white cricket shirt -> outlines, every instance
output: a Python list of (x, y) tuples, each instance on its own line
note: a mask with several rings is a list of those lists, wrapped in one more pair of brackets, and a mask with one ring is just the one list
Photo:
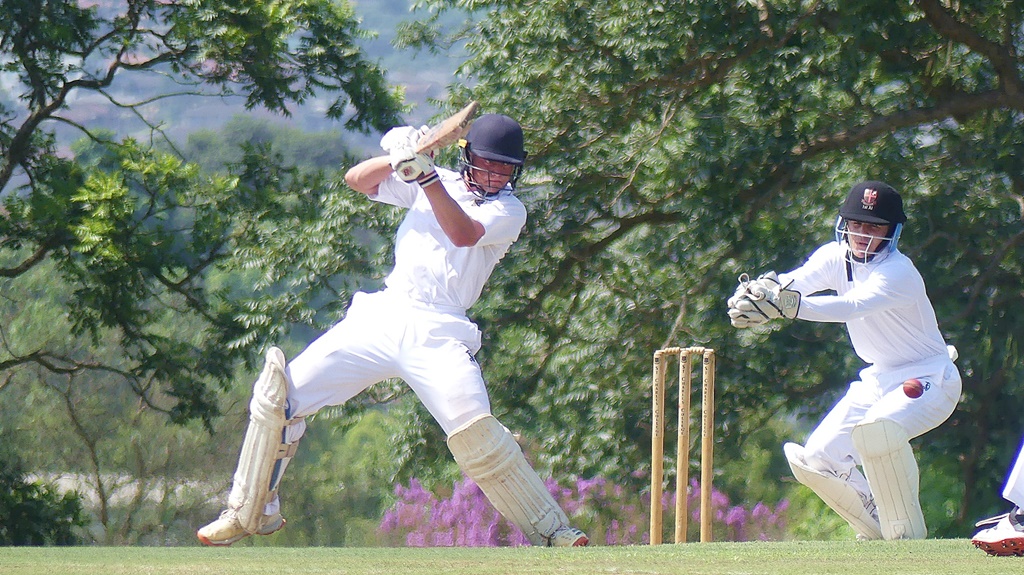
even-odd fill
[[(812, 253), (805, 264), (792, 271), (779, 275), (783, 286), (792, 281), (790, 288), (802, 293), (797, 319), (824, 322), (845, 322), (856, 354), (866, 362), (884, 368), (892, 368), (947, 354), (945, 342), (938, 327), (934, 310), (927, 296), (923, 279), (911, 260), (897, 250), (876, 262), (851, 264), (852, 282), (848, 276), (845, 244), (832, 242), (822, 246)], [(810, 295), (834, 289), (835, 294)]]
[(468, 190), (459, 173), (443, 168), (436, 168), (442, 185), (469, 217), (483, 225), (485, 233), (475, 246), (457, 248), (447, 237), (434, 215), (426, 195), (418, 184), (403, 182), (393, 174), (381, 183), (373, 200), (409, 209), (397, 232), (395, 251), (395, 266), (384, 282), (389, 291), (428, 305), (455, 308), (464, 312), (476, 302), (494, 267), (517, 239), (526, 221), (527, 214), (524, 206), (507, 187), (495, 199), (481, 200)]

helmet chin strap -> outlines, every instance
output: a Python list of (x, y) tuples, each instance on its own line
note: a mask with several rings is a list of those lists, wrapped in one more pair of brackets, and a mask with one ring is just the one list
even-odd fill
[(888, 238), (878, 245), (878, 251), (867, 252), (862, 256), (855, 255), (853, 248), (849, 243), (849, 238), (847, 238), (846, 262), (846, 268), (847, 280), (853, 282), (853, 263), (864, 264), (871, 262), (874, 258), (880, 254), (885, 246), (889, 242)]

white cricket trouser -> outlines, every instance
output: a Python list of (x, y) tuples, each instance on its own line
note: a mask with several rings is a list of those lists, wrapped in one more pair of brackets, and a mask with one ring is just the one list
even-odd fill
[[(477, 326), (467, 318), (464, 311), (432, 307), (383, 291), (372, 293), (356, 293), (344, 319), (314, 341), (287, 365), (291, 386), (288, 391), (289, 417), (299, 418), (313, 414), (325, 406), (340, 405), (375, 383), (392, 378), (400, 378), (406, 382), (447, 434), (476, 417), (490, 413), (490, 404), (481, 371), (473, 355), (481, 346), (481, 337)], [(305, 426), (301, 420), (287, 429), (286, 441), (291, 444), (304, 434)]]
[[(287, 417), (295, 421), (284, 429), (284, 442), (291, 444), (299, 440), (306, 430), (305, 418), (326, 406), (340, 405), (374, 384), (390, 378), (400, 378), (408, 384), (442, 428), (446, 435), (478, 416), (490, 414), (490, 404), (481, 371), (474, 356), (481, 346), (481, 335), (476, 325), (466, 317), (464, 310), (430, 306), (385, 292), (356, 293), (344, 319), (314, 341), (287, 365), (289, 380)], [(281, 501), (276, 496), (265, 508), (266, 515), (277, 513)]]
[(1003, 492), (1003, 497), (1007, 500), (1013, 503), (1019, 508), (1024, 510), (1024, 444), (1022, 446), (1015, 463), (1006, 481)]
[[(856, 424), (883, 419), (888, 419), (900, 424), (911, 438), (919, 436), (943, 423), (952, 413), (959, 401), (962, 385), (961, 377), (954, 363), (945, 355), (895, 369), (883, 371), (872, 365), (860, 372), (860, 380), (851, 383), (847, 392), (824, 418), (807, 440), (804, 453), (808, 466), (824, 471), (831, 471), (848, 478), (850, 483), (863, 494), (870, 494), (868, 482), (857, 466), (862, 463), (852, 441), (852, 430)], [(918, 379), (928, 387), (921, 397), (914, 399), (908, 397), (902, 390), (902, 382), (913, 378)]]

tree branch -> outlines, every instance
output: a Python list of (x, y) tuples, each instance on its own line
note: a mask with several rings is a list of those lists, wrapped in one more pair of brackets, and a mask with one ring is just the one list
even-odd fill
[(1003, 91), (1012, 98), (1024, 97), (1024, 83), (1018, 75), (1020, 63), (1011, 50), (999, 44), (989, 41), (969, 26), (955, 19), (938, 0), (914, 0), (915, 4), (920, 8), (935, 31), (944, 37), (966, 46), (973, 51), (987, 58), (992, 64), (1000, 78)]

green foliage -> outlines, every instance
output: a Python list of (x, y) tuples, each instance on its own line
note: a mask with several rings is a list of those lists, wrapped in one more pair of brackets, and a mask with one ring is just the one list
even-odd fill
[[(0, 255), (6, 264), (0, 275), (13, 283), (37, 266), (49, 264), (56, 281), (71, 285), (67, 311), (72, 335), (86, 338), (94, 345), (114, 331), (124, 360), (94, 359), (90, 369), (106, 369), (151, 401), (157, 391), (174, 400), (159, 407), (178, 422), (199, 418), (209, 426), (217, 412), (213, 390), (226, 385), (240, 357), (231, 351), (233, 342), (253, 343), (252, 331), (266, 324), (252, 315), (277, 315), (279, 309), (243, 301), (238, 292), (211, 292), (206, 284), (209, 274), (241, 266), (251, 241), (260, 241), (276, 226), (284, 232), (311, 225), (325, 207), (312, 208), (333, 189), (325, 176), (294, 171), (269, 149), (255, 146), (220, 175), (203, 175), (196, 166), (131, 138), (118, 141), (112, 133), (69, 122), (87, 138), (73, 147), (81, 162), (57, 153), (51, 120), (65, 120), (72, 104), (94, 98), (136, 114), (159, 135), (160, 127), (147, 120), (146, 102), (128, 105), (111, 95), (131, 77), (159, 74), (182, 85), (147, 97), (154, 101), (185, 92), (194, 95), (245, 96), (247, 106), (287, 115), (290, 107), (326, 93), (334, 96), (325, 113), (353, 130), (381, 130), (396, 124), (401, 108), (398, 94), (386, 85), (383, 72), (367, 60), (357, 43), (364, 37), (349, 4), (323, 0), (170, 3), (146, 0), (124, 3), (6, 2), (0, 20), (0, 47), (14, 96), (0, 121), (0, 185), (4, 204), (0, 216)], [(2, 370), (33, 365), (59, 372), (86, 360), (60, 349), (30, 348), (21, 355), (9, 351), (0, 358)], [(191, 341), (164, 329), (170, 323), (195, 321), (198, 337)], [(305, 312), (290, 312), (304, 296), (269, 302), (284, 307), (289, 320)], [(293, 142), (278, 146), (296, 156), (316, 142)], [(344, 157), (344, 148), (336, 143), (321, 162)], [(67, 363), (58, 368), (44, 358), (57, 356)], [(339, 289), (336, 282), (323, 288), (334, 296)], [(283, 141), (295, 134), (280, 132), (272, 138)]]
[(23, 470), (23, 465), (17, 456), (11, 452), (7, 440), (1, 443), (3, 453), (0, 457), (4, 464), (0, 468), (0, 546), (47, 545), (74, 545), (79, 541), (74, 529), (85, 524), (81, 499), (76, 493), (63, 493), (54, 485), (27, 478)]
[(165, 40), (169, 46), (186, 45), (189, 60), (176, 62), (205, 82), (220, 86), (241, 85), (241, 90), (247, 94), (247, 108), (262, 107), (287, 114), (289, 102), (299, 104), (320, 93), (341, 93), (327, 108), (327, 117), (339, 118), (352, 114), (346, 125), (350, 129), (383, 128), (397, 120), (397, 99), (382, 97), (390, 91), (381, 71), (363, 58), (358, 49), (358, 41), (367, 35), (358, 26), (351, 4), (319, 0), (295, 0), (287, 3), (268, 3), (257, 1), (184, 3), (161, 7), (156, 14), (173, 26)]
[[(193, 540), (195, 525), (217, 511), (208, 502), (221, 489), (206, 474), (237, 454), (237, 445), (211, 441), (207, 431), (197, 422), (182, 426), (168, 425), (166, 412), (173, 400), (153, 390), (138, 390), (108, 367), (120, 356), (119, 339), (107, 329), (96, 343), (74, 335), (65, 307), (71, 296), (71, 285), (53, 280), (58, 276), (51, 263), (44, 263), (19, 277), (19, 281), (6, 286), (0, 309), (4, 322), (5, 347), (15, 356), (35, 357), (52, 368), (18, 369), (0, 389), (0, 421), (5, 428), (4, 447), (19, 455), (27, 470), (55, 486), (53, 493), (80, 493), (80, 521), (74, 531), (76, 542), (107, 544), (177, 544)], [(165, 328), (165, 335), (200, 339), (199, 324), (184, 321)], [(214, 430), (240, 419), (234, 415), (247, 404), (240, 401), (219, 403), (228, 416), (217, 420)], [(51, 350), (53, 355), (33, 354), (35, 347)]]
[[(89, 524), (83, 539), (103, 543), (176, 543), (193, 540), (195, 525), (214, 513), (208, 502), (219, 489), (202, 476), (236, 455), (237, 445), (208, 441), (223, 412), (230, 423), (243, 401), (223, 395), (244, 360), (257, 358), (262, 345), (296, 325), (309, 330), (334, 320), (347, 292), (376, 276), (379, 241), (372, 230), (387, 213), (364, 225), (351, 198), (338, 198), (337, 174), (324, 174), (351, 160), (340, 134), (331, 131), (309, 136), (276, 127), (254, 142), (220, 141), (220, 150), (234, 148), (213, 173), (183, 159), (153, 116), (153, 102), (169, 104), (171, 96), (243, 96), (248, 107), (288, 115), (291, 108), (319, 98), (328, 118), (344, 121), (348, 130), (379, 131), (396, 124), (404, 105), (358, 44), (368, 35), (360, 29), (350, 4), (321, 0), (278, 2), (141, 2), (4, 2), (0, 15), (0, 49), (7, 80), (0, 122), (0, 280), (3, 284), (0, 360), (3, 421), (13, 424), (11, 447), (27, 455), (32, 470), (65, 479), (88, 496)], [(150, 129), (149, 144), (88, 125), (103, 105), (138, 119)], [(82, 139), (71, 146), (74, 158), (57, 148), (56, 126), (71, 126)], [(269, 263), (266, 248), (296, 247)], [(257, 129), (243, 124), (235, 138)], [(168, 416), (182, 427), (166, 427)]]
[[(381, 268), (378, 236), (371, 229), (388, 225), (389, 210), (375, 211), (364, 221), (365, 204), (325, 183), (324, 175), (277, 166), (265, 150), (251, 150), (224, 176), (199, 176), (196, 168), (169, 157), (127, 146), (109, 149), (102, 163), (140, 168), (96, 173), (80, 191), (85, 211), (75, 231), (89, 260), (74, 257), (41, 263), (9, 281), (0, 308), (5, 319), (4, 340), (12, 364), (37, 362), (50, 369), (21, 370), (0, 386), (6, 397), (0, 415), (18, 429), (18, 451), (32, 454), (31, 469), (67, 475), (90, 497), (88, 539), (105, 544), (177, 544), (193, 540), (195, 527), (217, 514), (222, 492), (230, 483), (229, 464), (237, 455), (252, 376), (231, 371), (225, 377), (248, 382), (220, 396), (215, 386), (200, 395), (203, 374), (235, 364), (234, 344), (256, 352), (269, 335), (295, 353), (286, 330), (291, 326), (318, 328), (333, 321), (348, 298), (346, 291), (361, 286), (372, 272)], [(205, 313), (182, 313), (189, 295), (149, 280), (128, 262), (155, 268), (155, 275), (171, 276), (174, 270), (214, 266), (200, 285), (209, 299)], [(166, 368), (182, 386), (165, 393), (155, 383), (164, 379), (132, 371), (132, 352), (141, 341), (178, 346), (179, 360), (167, 360)], [(196, 424), (167, 427), (166, 414), (179, 415), (183, 398), (209, 407), (206, 432)], [(348, 512), (357, 520), (380, 511), (374, 495), (352, 490), (339, 504), (361, 503)], [(291, 531), (319, 535), (326, 544), (352, 530), (354, 538), (367, 538), (340, 517), (329, 528)], [(167, 307), (131, 306), (130, 290), (152, 290)], [(156, 197), (175, 207), (159, 214), (142, 200)], [(145, 316), (145, 330), (113, 329)], [(333, 499), (333, 480), (319, 485), (324, 500)], [(221, 244), (227, 236), (237, 250), (230, 259)], [(81, 305), (88, 301), (125, 301), (124, 305)], [(216, 341), (241, 333), (242, 343)], [(192, 263), (185, 259), (205, 253), (206, 262)], [(225, 183), (223, 187), (202, 187), (203, 182)], [(291, 275), (296, 268), (307, 273), (301, 277)], [(102, 156), (85, 147), (89, 157)]]

